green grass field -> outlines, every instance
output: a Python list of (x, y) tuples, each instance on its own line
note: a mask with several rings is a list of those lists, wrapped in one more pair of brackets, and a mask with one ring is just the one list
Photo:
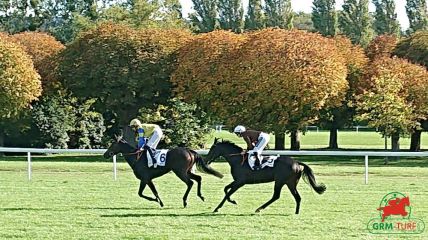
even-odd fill
[(428, 159), (402, 159), (385, 166), (381, 158), (370, 158), (369, 186), (364, 184), (364, 174), (363, 159), (338, 157), (304, 157), (298, 158), (312, 167), (318, 181), (327, 184), (327, 191), (322, 195), (315, 194), (302, 180), (298, 188), (302, 197), (301, 215), (294, 215), (295, 202), (288, 190), (284, 188), (280, 199), (258, 215), (254, 213), (255, 209), (268, 200), (272, 194), (273, 184), (248, 185), (239, 190), (232, 198), (238, 202), (237, 206), (226, 203), (219, 213), (211, 213), (223, 197), (223, 187), (232, 181), (227, 163), (213, 163), (212, 166), (225, 174), (225, 179), (220, 179), (204, 174), (202, 190), (207, 201), (203, 202), (196, 196), (195, 186), (190, 193), (187, 208), (183, 209), (181, 199), (186, 187), (173, 173), (154, 180), (161, 197), (166, 206), (162, 209), (154, 203), (140, 199), (137, 194), (138, 182), (128, 165), (121, 160), (118, 164), (118, 180), (114, 182), (112, 174), (112, 164), (96, 157), (85, 159), (84, 155), (74, 160), (69, 157), (41, 157), (34, 158), (32, 182), (27, 180), (25, 157), (5, 158), (0, 159), (0, 239), (428, 239), (428, 229), (421, 235), (408, 236), (402, 235), (374, 235), (367, 232), (366, 225), (370, 219), (379, 216), (377, 208), (382, 197), (390, 192), (397, 191), (409, 195), (412, 208), (412, 215), (428, 223)]
[[(338, 136), (338, 142), (339, 148), (346, 149), (384, 149), (384, 139), (380, 134), (375, 132), (361, 131), (357, 132), (353, 131), (339, 131)], [(301, 148), (304, 149), (327, 148), (329, 140), (329, 131), (308, 131), (305, 135), (301, 135)], [(212, 143), (214, 138), (216, 137), (230, 140), (245, 148), (246, 145), (243, 139), (238, 137), (234, 134), (227, 131), (221, 131), (219, 132), (213, 132), (207, 140), (207, 149)], [(421, 139), (421, 148), (428, 150), (428, 132), (423, 132)], [(410, 145), (410, 138), (400, 138), (400, 144), (402, 149), (408, 149)], [(275, 145), (275, 139), (272, 134), (269, 145), (272, 149)], [(285, 143), (286, 148), (290, 148), (290, 140), (288, 136)], [(388, 140), (388, 149), (392, 148), (390, 138)]]

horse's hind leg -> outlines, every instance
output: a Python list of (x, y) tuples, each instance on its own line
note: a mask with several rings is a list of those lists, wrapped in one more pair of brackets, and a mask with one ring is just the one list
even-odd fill
[(255, 212), (257, 213), (264, 209), (272, 203), (276, 201), (276, 200), (280, 198), (281, 191), (283, 186), (284, 186), (284, 183), (276, 181), (274, 187), (274, 192), (272, 198), (267, 202), (258, 208)]
[(193, 182), (187, 173), (188, 172), (180, 173), (175, 172), (177, 176), (178, 177), (187, 185), (187, 189), (183, 197), (183, 206), (186, 207), (187, 205), (187, 198), (190, 191), (194, 183)]
[(189, 171), (188, 174), (190, 178), (196, 181), (198, 185), (197, 186), (197, 192), (198, 198), (199, 196), (201, 200), (204, 201), (204, 198), (201, 193), (201, 185), (202, 177), (193, 173)]
[(300, 207), (301, 197), (297, 190), (297, 184), (291, 183), (293, 184), (287, 184), (288, 187), (290, 191), (294, 197), (296, 202), (296, 209), (295, 214), (299, 214)]
[(161, 207), (165, 206), (164, 205), (160, 198), (156, 189), (155, 186), (152, 181), (149, 181), (148, 184), (147, 184), (152, 191), (152, 192), (155, 196)]

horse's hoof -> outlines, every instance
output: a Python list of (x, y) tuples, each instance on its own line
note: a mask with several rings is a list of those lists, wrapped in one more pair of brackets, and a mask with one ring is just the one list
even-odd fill
[(160, 207), (164, 207), (164, 205), (161, 201), (159, 204), (160, 204)]
[(200, 198), (203, 202), (205, 200), (204, 197), (200, 196)]
[(216, 209), (213, 211), (214, 213), (218, 212), (218, 209)]
[(185, 201), (183, 204), (184, 209), (185, 208), (187, 207), (187, 203)]
[(261, 210), (259, 207), (255, 212), (255, 213), (259, 213)]
[(230, 204), (231, 203), (235, 205), (237, 205), (237, 202), (233, 200), (230, 200)]

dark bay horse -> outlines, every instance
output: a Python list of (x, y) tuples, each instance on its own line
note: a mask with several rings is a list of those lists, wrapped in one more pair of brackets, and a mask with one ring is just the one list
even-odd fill
[(224, 198), (214, 211), (215, 213), (222, 207), (226, 200), (236, 205), (235, 201), (230, 199), (230, 196), (245, 184), (252, 184), (265, 183), (274, 181), (274, 193), (272, 198), (256, 210), (256, 213), (264, 209), (280, 197), (281, 190), (284, 185), (288, 187), (295, 199), (296, 203), (296, 209), (295, 214), (299, 213), (301, 198), (297, 190), (297, 185), (301, 176), (308, 180), (313, 189), (319, 194), (322, 194), (326, 189), (324, 184), (317, 184), (311, 168), (305, 164), (286, 156), (280, 156), (275, 162), (274, 167), (270, 168), (270, 167), (255, 171), (251, 170), (246, 159), (248, 154), (244, 154), (242, 148), (229, 141), (219, 141), (216, 138), (214, 143), (210, 149), (205, 161), (209, 164), (221, 156), (225, 158), (231, 167), (231, 173), (234, 181), (224, 188), (225, 196)]
[[(183, 204), (185, 208), (187, 205), (187, 197), (193, 185), (193, 179), (197, 182), (198, 185), (197, 194), (203, 202), (204, 198), (201, 193), (201, 176), (195, 174), (190, 171), (195, 163), (199, 171), (216, 176), (222, 179), (223, 175), (210, 167), (202, 160), (201, 156), (194, 151), (187, 148), (180, 147), (169, 150), (166, 157), (166, 162), (165, 167), (149, 168), (147, 163), (146, 154), (142, 154), (139, 160), (137, 157), (137, 149), (131, 144), (121, 137), (118, 137), (116, 142), (113, 142), (104, 154), (105, 159), (120, 153), (122, 153), (125, 159), (132, 169), (135, 175), (140, 181), (140, 186), (138, 192), (139, 196), (150, 201), (157, 201), (163, 208), (163, 204), (152, 181), (152, 179), (159, 177), (171, 171), (187, 185), (187, 189), (183, 197)], [(147, 184), (156, 198), (149, 197), (142, 194)]]

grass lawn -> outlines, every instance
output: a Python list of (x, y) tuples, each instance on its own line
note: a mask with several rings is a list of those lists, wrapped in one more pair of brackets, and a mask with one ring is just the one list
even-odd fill
[[(298, 188), (302, 197), (301, 215), (294, 215), (295, 204), (291, 194), (284, 188), (280, 199), (258, 215), (254, 213), (255, 209), (268, 200), (272, 194), (273, 184), (246, 185), (231, 197), (238, 202), (237, 206), (226, 203), (219, 213), (211, 213), (223, 197), (223, 187), (232, 181), (227, 163), (213, 163), (212, 166), (225, 174), (225, 179), (219, 179), (203, 174), (202, 192), (206, 199), (203, 203), (196, 195), (195, 186), (190, 193), (187, 208), (183, 209), (181, 199), (186, 187), (174, 174), (168, 174), (154, 181), (160, 195), (166, 206), (162, 209), (154, 203), (140, 199), (137, 194), (139, 182), (122, 158), (118, 165), (118, 180), (114, 181), (112, 175), (112, 164), (107, 162), (98, 162), (99, 158), (92, 157), (88, 161), (82, 156), (74, 162), (68, 157), (33, 158), (33, 181), (27, 181), (25, 157), (0, 159), (0, 239), (428, 239), (428, 229), (421, 235), (408, 236), (402, 235), (372, 235), (365, 228), (369, 220), (379, 216), (378, 207), (383, 196), (390, 192), (397, 191), (409, 195), (413, 216), (428, 222), (428, 159), (414, 159), (410, 158), (393, 161), (385, 167), (381, 158), (370, 158), (369, 186), (364, 184), (364, 171), (363, 160), (359, 158), (329, 157), (300, 157), (299, 159), (311, 166), (318, 181), (326, 184), (328, 190), (322, 195), (318, 195), (302, 181)], [(145, 193), (150, 194), (148, 188)]]
[[(338, 136), (338, 142), (339, 148), (348, 149), (377, 149), (381, 150), (384, 149), (384, 139), (379, 133), (373, 132), (361, 131), (357, 132), (353, 131), (339, 131)], [(308, 131), (305, 135), (301, 135), (301, 148), (306, 149), (327, 148), (329, 140), (329, 131)], [(227, 131), (221, 131), (219, 132), (213, 132), (208, 138), (206, 148), (209, 148), (213, 142), (214, 137), (230, 140), (238, 144), (242, 147), (247, 147), (243, 139), (238, 137), (234, 134)], [(421, 140), (421, 148), (428, 150), (428, 132), (423, 132)], [(410, 138), (400, 138), (401, 149), (408, 149), (410, 145)], [(269, 144), (270, 148), (274, 148), (275, 144), (275, 140), (274, 135), (271, 135), (270, 143)], [(290, 145), (290, 138), (286, 137), (285, 147), (289, 149)], [(390, 149), (391, 142), (389, 137), (388, 142), (388, 148)]]

